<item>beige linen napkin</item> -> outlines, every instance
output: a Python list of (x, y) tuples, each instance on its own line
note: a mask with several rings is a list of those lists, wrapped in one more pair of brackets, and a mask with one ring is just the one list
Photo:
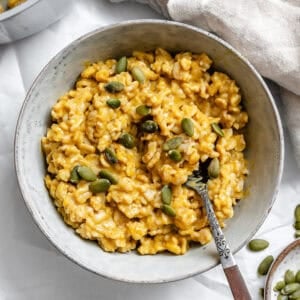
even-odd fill
[[(168, 18), (198, 26), (214, 33), (228, 42), (243, 54), (258, 70), (264, 76), (274, 81), (281, 86), (281, 95), (284, 103), (286, 120), (292, 140), (297, 161), (300, 167), (300, 0), (236, 0), (232, 1), (216, 0), (128, 0), (150, 5), (154, 9)], [(113, 2), (121, 2), (127, 0), (109, 0)]]

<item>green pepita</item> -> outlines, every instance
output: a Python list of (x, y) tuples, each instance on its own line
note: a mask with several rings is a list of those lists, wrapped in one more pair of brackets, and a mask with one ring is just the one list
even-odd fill
[(144, 83), (146, 78), (145, 77), (145, 76), (142, 70), (138, 67), (133, 67), (131, 71), (131, 73), (134, 79), (140, 83)]
[(106, 104), (110, 107), (114, 109), (119, 108), (121, 104), (121, 101), (118, 99), (108, 99), (106, 102)]
[(295, 213), (294, 213), (296, 221), (300, 222), (300, 204), (298, 204), (295, 209)]
[(213, 131), (214, 129), (215, 133), (217, 133), (219, 136), (224, 137), (224, 133), (223, 131), (217, 123), (213, 123), (211, 124)]
[(120, 82), (116, 81), (112, 81), (108, 83), (103, 87), (109, 92), (112, 93), (117, 93), (123, 90), (124, 89), (124, 85)]
[(176, 216), (176, 212), (175, 211), (171, 206), (167, 205), (163, 204), (165, 205), (162, 205), (162, 208), (161, 208), (163, 212), (167, 215), (171, 217), (175, 217)]
[(269, 242), (265, 240), (261, 239), (255, 239), (251, 240), (248, 244), (248, 248), (252, 251), (261, 251), (265, 249), (269, 246)]
[(111, 164), (114, 164), (118, 162), (118, 159), (113, 149), (109, 148), (106, 148), (104, 151), (105, 156), (107, 161)]
[(77, 171), (79, 177), (87, 181), (93, 181), (97, 179), (97, 177), (93, 170), (91, 168), (84, 166), (78, 166)]
[(172, 197), (172, 193), (171, 188), (167, 185), (166, 185), (162, 188), (161, 193), (161, 195), (163, 204), (170, 205), (171, 203)]
[(146, 120), (148, 121), (143, 122), (141, 126), (142, 131), (149, 133), (153, 133), (157, 131), (159, 127), (158, 127), (157, 123), (151, 120)]
[(265, 275), (267, 274), (269, 269), (271, 265), (274, 260), (273, 256), (270, 255), (268, 256), (262, 261), (258, 267), (258, 273), (261, 275)]
[(106, 170), (101, 170), (99, 173), (99, 177), (104, 178), (109, 180), (111, 184), (117, 184), (118, 182), (117, 178), (110, 172)]
[(273, 289), (275, 291), (279, 291), (285, 287), (285, 282), (284, 281), (281, 281), (277, 282)]
[(220, 166), (219, 159), (217, 158), (215, 158), (211, 160), (211, 163), (210, 161), (207, 171), (208, 169), (208, 176), (211, 178), (217, 178), (219, 176), (220, 170)]
[(171, 149), (168, 153), (169, 158), (175, 162), (180, 162), (182, 160), (182, 156), (180, 152), (174, 149), (172, 151)]
[(116, 65), (116, 73), (118, 74), (126, 71), (127, 69), (127, 60), (126, 56), (122, 56), (124, 57), (121, 57), (118, 61)]
[(289, 297), (289, 299), (296, 300), (299, 298), (300, 298), (300, 289), (297, 289), (296, 291), (292, 293)]
[(70, 182), (73, 183), (78, 183), (80, 179), (78, 172), (78, 167), (80, 166), (76, 165), (78, 166), (75, 166), (72, 170), (70, 174)]
[(119, 142), (125, 147), (129, 149), (132, 149), (135, 145), (135, 139), (132, 135), (128, 133), (124, 133), (124, 135), (123, 133), (119, 139)]
[(146, 116), (150, 114), (151, 110), (151, 108), (145, 105), (141, 105), (136, 108), (136, 113), (142, 116)]
[(183, 120), (182, 118), (181, 125), (182, 129), (186, 135), (187, 135), (191, 137), (193, 136), (194, 132), (194, 126), (193, 121), (189, 118), (184, 118)]
[(294, 225), (294, 226), (296, 230), (300, 230), (300, 221), (296, 221)]
[(293, 293), (297, 290), (300, 289), (300, 284), (298, 283), (289, 283), (291, 284), (287, 284), (281, 291), (281, 294), (285, 295), (289, 295)]
[(295, 233), (295, 238), (299, 238), (300, 236), (300, 230), (296, 230)]
[(296, 282), (300, 283), (300, 270), (298, 271), (297, 272), (295, 278)]
[(108, 190), (111, 184), (109, 180), (107, 179), (97, 179), (97, 180), (89, 184), (89, 189), (93, 194), (105, 192)]
[(277, 297), (277, 300), (288, 300), (288, 296), (279, 294)]
[(178, 148), (181, 144), (183, 142), (183, 138), (179, 136), (177, 137), (175, 137), (168, 140), (163, 144), (163, 150), (166, 151), (167, 151)]
[(289, 270), (288, 269), (285, 273), (284, 278), (285, 283), (287, 284), (294, 283), (295, 281), (295, 275), (293, 271)]

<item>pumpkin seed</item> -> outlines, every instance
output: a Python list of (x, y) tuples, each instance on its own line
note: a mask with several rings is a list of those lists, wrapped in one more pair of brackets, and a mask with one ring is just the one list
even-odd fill
[(281, 291), (281, 294), (285, 295), (289, 295), (293, 293), (297, 290), (300, 289), (300, 284), (298, 283), (289, 283), (291, 284), (287, 284)]
[(163, 212), (167, 215), (171, 217), (175, 217), (176, 216), (176, 212), (175, 211), (171, 206), (164, 204), (163, 204), (161, 209), (162, 209)]
[(120, 143), (125, 147), (129, 149), (132, 149), (135, 145), (135, 141), (134, 137), (130, 134), (129, 133), (126, 133), (122, 134), (119, 140)]
[(108, 190), (111, 184), (109, 180), (107, 179), (97, 179), (97, 180), (89, 184), (89, 189), (93, 194), (105, 192)]
[(265, 249), (269, 246), (269, 242), (265, 241), (267, 240), (259, 239), (254, 239), (248, 243), (248, 248), (252, 251), (261, 251)]
[(73, 183), (78, 183), (80, 179), (78, 172), (78, 168), (80, 166), (78, 165), (76, 166), (72, 169), (72, 170), (70, 174), (70, 182)]
[(300, 283), (300, 270), (298, 271), (297, 272), (295, 278), (296, 282)]
[(115, 150), (109, 149), (111, 148), (106, 148), (104, 151), (105, 156), (108, 162), (112, 164), (114, 164), (118, 162), (118, 159), (114, 151)]
[(172, 193), (171, 188), (167, 185), (166, 185), (162, 188), (161, 193), (161, 195), (163, 204), (169, 205), (171, 203), (172, 197)]
[(138, 67), (133, 67), (131, 71), (133, 78), (140, 83), (144, 83), (145, 81), (145, 76), (142, 70)]
[(210, 178), (217, 178), (219, 175), (220, 170), (220, 166), (219, 159), (217, 158), (215, 158), (211, 160), (211, 163), (210, 161), (207, 171), (208, 169), (208, 174)]
[(287, 284), (294, 283), (295, 281), (295, 275), (293, 271), (289, 270), (288, 269), (285, 273), (284, 278), (285, 283)]
[(215, 133), (217, 133), (219, 136), (224, 137), (224, 133), (220, 127), (217, 123), (213, 123), (211, 124), (213, 131), (214, 129)]
[(142, 116), (145, 116), (150, 114), (151, 110), (151, 108), (145, 105), (141, 105), (136, 108), (136, 113)]
[(116, 73), (118, 74), (126, 71), (127, 69), (127, 60), (126, 56), (122, 56), (124, 57), (121, 57), (118, 61), (116, 65)]
[(300, 221), (296, 221), (294, 225), (294, 226), (296, 230), (300, 230)]
[(121, 103), (119, 99), (108, 99), (106, 102), (106, 104), (110, 107), (115, 109), (119, 107), (120, 107)]
[(275, 291), (279, 291), (284, 288), (285, 284), (285, 282), (284, 281), (280, 281), (278, 282), (277, 282), (273, 289)]
[(118, 182), (117, 178), (110, 172), (106, 170), (102, 170), (99, 172), (99, 176), (102, 178), (107, 179), (109, 180), (111, 184), (117, 184)]
[(158, 127), (157, 123), (151, 120), (148, 120), (143, 123), (142, 123), (141, 127), (142, 131), (149, 133), (153, 133), (157, 131), (159, 127)]
[(288, 300), (288, 296), (279, 294), (277, 297), (277, 300)]
[(116, 81), (112, 81), (108, 83), (103, 87), (109, 92), (112, 93), (117, 93), (123, 90), (124, 89), (124, 85), (120, 82)]
[(170, 150), (168, 153), (169, 158), (175, 162), (180, 162), (182, 160), (182, 156), (180, 152), (174, 149), (175, 150)]
[(168, 140), (163, 144), (163, 149), (164, 151), (168, 151), (174, 149), (175, 149), (180, 146), (181, 142), (182, 144), (183, 138), (179, 136), (177, 137), (175, 137)]
[(300, 230), (296, 230), (295, 233), (295, 238), (299, 238), (300, 236)]
[(97, 179), (97, 177), (93, 170), (91, 168), (84, 166), (78, 166), (77, 171), (77, 172), (80, 177), (81, 178), (87, 181), (93, 181)]
[(194, 132), (194, 126), (193, 121), (189, 118), (184, 118), (183, 120), (182, 118), (181, 125), (182, 129), (185, 133), (187, 135), (191, 137), (193, 136)]
[(296, 300), (299, 298), (300, 298), (300, 289), (297, 289), (297, 290), (290, 295), (289, 294), (289, 299)]
[(274, 259), (273, 256), (270, 255), (268, 256), (262, 261), (258, 267), (258, 273), (261, 275), (265, 275), (267, 274), (270, 267)]
[(295, 218), (297, 222), (300, 222), (300, 204), (298, 204), (295, 209)]

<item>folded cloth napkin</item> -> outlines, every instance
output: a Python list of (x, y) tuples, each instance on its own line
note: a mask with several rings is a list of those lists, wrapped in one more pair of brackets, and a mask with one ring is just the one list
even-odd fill
[[(214, 0), (129, 0), (150, 5), (154, 9), (168, 18), (178, 21), (192, 24), (213, 32), (228, 42), (243, 54), (257, 69), (262, 75), (274, 81), (281, 86), (281, 95), (283, 100), (287, 125), (289, 129), (297, 161), (300, 167), (300, 0), (238, 0), (234, 1)], [(128, 0), (109, 0), (113, 2), (120, 2)]]

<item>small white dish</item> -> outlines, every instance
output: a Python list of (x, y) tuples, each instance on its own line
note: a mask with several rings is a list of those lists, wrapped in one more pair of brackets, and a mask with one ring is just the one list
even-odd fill
[(273, 289), (277, 282), (283, 280), (284, 273), (289, 269), (295, 272), (300, 269), (300, 239), (296, 239), (295, 241), (290, 244), (281, 252), (273, 263), (269, 271), (266, 279), (264, 299), (269, 300), (276, 300), (279, 292), (275, 292)]

